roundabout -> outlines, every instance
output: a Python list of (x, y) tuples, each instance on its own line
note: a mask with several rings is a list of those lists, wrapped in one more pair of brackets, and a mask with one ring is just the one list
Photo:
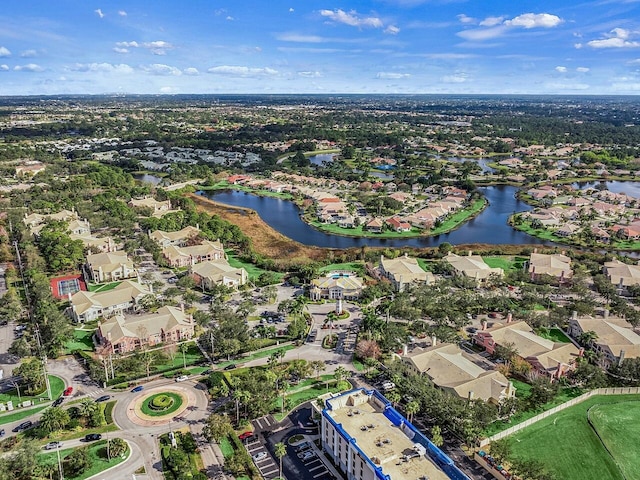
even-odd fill
[(135, 397), (130, 403), (127, 412), (128, 419), (135, 424), (141, 426), (151, 426), (168, 424), (174, 417), (179, 415), (189, 408), (197, 405), (197, 399), (195, 393), (192, 389), (180, 386), (159, 386), (148, 390)]

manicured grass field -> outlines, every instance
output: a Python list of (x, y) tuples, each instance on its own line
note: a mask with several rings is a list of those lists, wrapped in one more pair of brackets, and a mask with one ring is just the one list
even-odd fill
[(592, 416), (605, 442), (624, 469), (628, 479), (640, 480), (640, 458), (637, 454), (637, 443), (640, 438), (640, 426), (636, 420), (640, 410), (640, 395), (614, 395), (594, 397), (540, 421), (508, 437), (511, 442), (514, 457), (540, 460), (561, 480), (582, 480), (586, 479), (609, 480), (624, 480), (621, 471), (603, 446), (595, 431), (588, 423), (587, 413), (592, 406)]
[(111, 282), (113, 283), (99, 284), (91, 284), (87, 285), (88, 290), (91, 292), (101, 292), (111, 290), (118, 286), (121, 282)]
[(361, 262), (351, 262), (349, 263), (340, 263), (332, 264), (325, 266), (321, 267), (319, 270), (320, 273), (327, 273), (333, 271), (340, 271), (338, 270), (347, 271), (353, 271), (361, 276), (364, 272), (364, 264)]
[[(155, 394), (147, 398), (142, 402), (141, 409), (144, 414), (154, 417), (165, 416), (177, 411), (183, 403), (182, 397), (176, 393), (172, 392), (161, 393)], [(152, 402), (158, 398), (168, 398), (170, 399), (168, 406), (163, 409), (153, 409)]]
[[(228, 261), (231, 266), (235, 268), (244, 268), (247, 272), (250, 280), (254, 281), (263, 273), (268, 272), (267, 270), (262, 269), (251, 263), (244, 262), (234, 256), (234, 255), (230, 250), (226, 250)], [(269, 272), (269, 273), (273, 273), (278, 277), (278, 281), (282, 281), (284, 274), (280, 272)]]
[(514, 262), (511, 257), (498, 256), (494, 257), (482, 257), (487, 265), (492, 268), (502, 268), (506, 272), (512, 270), (514, 267)]
[[(88, 469), (82, 474), (76, 477), (64, 477), (70, 480), (83, 480), (93, 476), (107, 469), (123, 462), (130, 454), (130, 449), (128, 449), (124, 457), (119, 457), (109, 460), (106, 459), (106, 441), (102, 440), (89, 446), (89, 455), (93, 461), (92, 467)], [(43, 453), (38, 456), (39, 463), (57, 464), (57, 454), (55, 451), (51, 453)], [(65, 449), (60, 451), (60, 455), (63, 459), (73, 452), (74, 449)]]
[(570, 343), (570, 339), (558, 328), (552, 328), (548, 330), (542, 330), (536, 333), (541, 337), (555, 342), (566, 343)]
[(68, 341), (65, 345), (68, 354), (77, 350), (86, 351), (93, 351), (94, 347), (93, 343), (92, 338), (94, 331), (90, 330), (75, 329), (73, 333), (73, 340)]
[(325, 223), (315, 220), (308, 221), (308, 223), (319, 230), (333, 234), (357, 237), (376, 238), (407, 238), (421, 236), (423, 233), (422, 229), (414, 228), (407, 232), (398, 232), (390, 230), (386, 230), (380, 233), (375, 233), (364, 229), (363, 224), (353, 228), (345, 228), (341, 227), (336, 224)]
[[(21, 401), (31, 400), (35, 404), (40, 403), (40, 398), (47, 400), (47, 392), (45, 390), (37, 395), (31, 396), (25, 395), (24, 386), (20, 386), (20, 397), (18, 397), (18, 391), (14, 388), (4, 393), (0, 394), (0, 403), (6, 403), (9, 401), (13, 402), (14, 407)], [(58, 398), (62, 393), (65, 387), (63, 380), (57, 376), (49, 375), (49, 382), (51, 390), (52, 399)]]
[(637, 448), (640, 443), (640, 426), (637, 420), (640, 414), (640, 401), (611, 404), (596, 405), (590, 409), (589, 413), (592, 424), (616, 462), (628, 480), (640, 480), (640, 460), (638, 456)]
[(233, 456), (234, 452), (234, 450), (230, 440), (228, 437), (223, 437), (220, 442), (219, 445), (221, 451), (225, 459), (229, 458), (229, 457)]
[(440, 226), (433, 229), (428, 232), (429, 235), (434, 236), (442, 234), (453, 230), (483, 210), (489, 203), (483, 198), (477, 200), (467, 208), (466, 208), (455, 213), (445, 220)]

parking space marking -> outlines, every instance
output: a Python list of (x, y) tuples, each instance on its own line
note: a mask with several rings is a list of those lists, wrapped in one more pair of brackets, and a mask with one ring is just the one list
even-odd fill
[(317, 478), (322, 476), (328, 474), (328, 470), (325, 469), (325, 470), (313, 476), (313, 478)]
[(319, 465), (312, 467), (314, 468), (309, 468), (309, 471), (312, 472), (317, 470), (321, 468), (324, 468), (324, 466), (321, 462)]
[(253, 453), (253, 452), (261, 449), (262, 447), (262, 445), (258, 445), (256, 448), (247, 448), (247, 449), (249, 453)]

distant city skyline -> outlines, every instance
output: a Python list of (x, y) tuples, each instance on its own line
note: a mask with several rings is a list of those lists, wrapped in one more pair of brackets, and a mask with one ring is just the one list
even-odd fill
[(640, 0), (551, 1), (415, 0), (357, 0), (344, 3), (327, 0), (234, 0), (142, 1), (28, 0), (4, 3), (0, 19), (0, 95), (91, 94), (129, 93), (134, 94), (244, 93), (248, 94), (345, 93), (384, 94), (589, 94), (608, 95), (640, 93)]

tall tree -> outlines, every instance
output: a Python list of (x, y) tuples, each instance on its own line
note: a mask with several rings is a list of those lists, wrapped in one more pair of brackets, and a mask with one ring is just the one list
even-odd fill
[(276, 456), (279, 460), (279, 477), (282, 478), (282, 459), (286, 454), (287, 452), (285, 444), (281, 442), (279, 442), (275, 444), (274, 448), (274, 452)]

